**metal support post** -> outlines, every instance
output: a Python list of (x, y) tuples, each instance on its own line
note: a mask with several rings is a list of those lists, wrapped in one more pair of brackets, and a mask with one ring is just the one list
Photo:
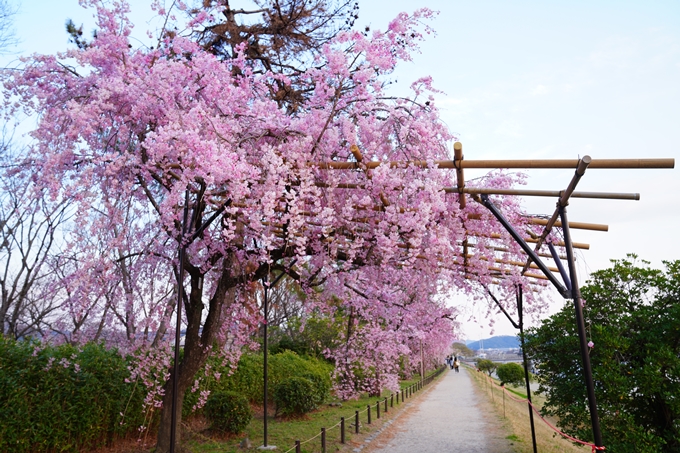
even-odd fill
[[(264, 405), (263, 436), (264, 438), (263, 445), (257, 449), (264, 450), (273, 450), (277, 447), (268, 445), (268, 320), (269, 308), (268, 291), (277, 285), (277, 283), (287, 274), (283, 273), (279, 274), (270, 285), (268, 282), (269, 271), (263, 278), (263, 304), (264, 313), (263, 332), (264, 336), (263, 347), (263, 359), (264, 399)], [(295, 259), (290, 265), (291, 267), (296, 263)]]
[(523, 319), (523, 299), (522, 286), (520, 285), (517, 289), (517, 300), (519, 320), (520, 339), (522, 351), (526, 387), (531, 430), (532, 438), (533, 452), (537, 453), (537, 446), (534, 421), (531, 396), (527, 355), (526, 353), (524, 340)]
[(566, 207), (561, 205), (559, 208), (562, 225), (567, 256), (571, 283), (572, 288), (571, 293), (575, 309), (575, 314), (579, 338), (580, 349), (583, 365), (583, 371), (586, 384), (587, 394), (595, 445), (599, 447), (603, 446), (600, 427), (590, 360), (588, 349), (582, 306), (582, 299), (578, 283), (573, 250), (568, 223)]
[(570, 293), (554, 276), (548, 268), (538, 256), (517, 232), (492, 202), (486, 194), (482, 194), (481, 197), (482, 202), (491, 212), (520, 246), (524, 251), (539, 268), (542, 272), (559, 292), (563, 297), (568, 298), (570, 297)]
[(183, 299), (184, 260), (186, 245), (184, 241), (188, 226), (188, 216), (189, 190), (187, 189), (185, 193), (185, 199), (182, 228), (182, 235), (179, 242), (178, 259), (179, 270), (178, 273), (178, 294), (176, 312), (176, 323), (175, 342), (172, 391), (173, 393), (171, 411), (170, 453), (175, 453), (177, 416), (178, 406), (177, 400), (178, 388), (179, 362), (180, 341), (181, 329), (181, 318)]
[(263, 288), (264, 296), (263, 294), (264, 304), (264, 320), (263, 324), (264, 336), (263, 346), (264, 352), (264, 364), (263, 368), (264, 382), (264, 440), (263, 445), (264, 449), (268, 449), (268, 284), (268, 273), (263, 279)]

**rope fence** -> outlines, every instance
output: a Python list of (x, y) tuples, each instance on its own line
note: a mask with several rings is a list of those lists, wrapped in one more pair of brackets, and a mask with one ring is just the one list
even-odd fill
[[(384, 413), (388, 413), (388, 407), (394, 407), (394, 403), (396, 398), (396, 405), (400, 404), (399, 397), (401, 393), (401, 403), (404, 403), (405, 398), (409, 398), (429, 384), (447, 368), (444, 366), (432, 373), (424, 379), (392, 393), (383, 399), (382, 398), (372, 404), (368, 404), (364, 410), (356, 410), (354, 414), (354, 433), (359, 435), (361, 423), (360, 415), (367, 413), (366, 422), (369, 426), (372, 422), (371, 409), (375, 409), (376, 418), (380, 420), (381, 406)], [(295, 451), (295, 453), (301, 453), (301, 446), (310, 442), (320, 437), (321, 442), (321, 453), (326, 453), (326, 435), (328, 431), (340, 427), (340, 443), (344, 444), (346, 440), (346, 418), (342, 416), (340, 422), (328, 428), (322, 427), (318, 434), (304, 441), (296, 440), (294, 445), (282, 453), (289, 453)]]
[[(580, 440), (569, 435), (563, 432), (544, 418), (536, 406), (526, 398), (523, 399), (514, 397), (512, 393), (503, 386), (498, 385), (492, 378), (484, 373), (484, 377), (491, 385), (499, 388), (502, 389), (504, 398), (506, 394), (511, 400), (520, 403), (527, 403), (532, 409), (535, 414), (550, 428), (558, 434), (571, 441), (586, 446), (590, 446), (593, 453), (606, 450), (604, 446), (598, 446), (592, 443)], [(493, 389), (492, 391), (492, 397), (493, 395)]]

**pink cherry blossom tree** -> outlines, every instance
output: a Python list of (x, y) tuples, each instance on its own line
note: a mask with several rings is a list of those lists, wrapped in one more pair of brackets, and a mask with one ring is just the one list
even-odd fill
[[(225, 210), (187, 249), (183, 263), (186, 271), (184, 355), (177, 376), (160, 372), (165, 382), (152, 398), (162, 409), (157, 451), (168, 451), (173, 380), (177, 378), (180, 403), (209, 355), (225, 348), (235, 354), (248, 340), (247, 330), (262, 321), (252, 296), (252, 284), (273, 272), (286, 272), (314, 297), (311, 305), (332, 313), (340, 301), (349, 318), (344, 344), (329, 353), (337, 361), (342, 396), (396, 386), (398, 356), (407, 355), (417, 365), (421, 340), (430, 354), (445, 354), (452, 340), (454, 314), (435, 295), (449, 288), (472, 292), (495, 281), (494, 272), (502, 272), (509, 283), (524, 281), (517, 270), (502, 260), (519, 259), (519, 250), (481, 206), (471, 202), (462, 209), (457, 194), (446, 194), (441, 188), (455, 185), (451, 174), (437, 168), (433, 161), (450, 158), (447, 148), (453, 137), (439, 120), (429, 77), (414, 82), (410, 98), (394, 98), (385, 93), (386, 78), (400, 61), (408, 61), (429, 28), (422, 23), (434, 14), (426, 9), (398, 16), (384, 32), (342, 31), (313, 50), (302, 69), (292, 74), (266, 67), (245, 41), (235, 44), (233, 55), (216, 54), (202, 42), (163, 29), (155, 49), (137, 48), (131, 44), (127, 4), (122, 1), (83, 0), (95, 11), (98, 32), (93, 41), (58, 55), (35, 55), (25, 60), (25, 69), (5, 78), (8, 106), (37, 116), (38, 124), (31, 133), (34, 180), (53, 197), (67, 198), (78, 208), (69, 245), (72, 270), (64, 273), (66, 308), (62, 330), (76, 332), (82, 341), (104, 329), (131, 349), (147, 351), (139, 363), (169, 350), (179, 244), (187, 241), (182, 232), (182, 209), (188, 207), (190, 232), (221, 208)], [(322, 162), (384, 162), (374, 169), (329, 170)], [(500, 198), (495, 201), (515, 223), (524, 224), (516, 199)], [(517, 176), (501, 173), (488, 176), (483, 185), (508, 188), (519, 181)], [(193, 12), (188, 31), (205, 31), (212, 10)], [(363, 383), (353, 379), (353, 365), (375, 370)], [(305, 93), (282, 102), (271, 87)], [(461, 243), (475, 236), (472, 256), (463, 256)], [(222, 12), (225, 5), (208, 4)]]

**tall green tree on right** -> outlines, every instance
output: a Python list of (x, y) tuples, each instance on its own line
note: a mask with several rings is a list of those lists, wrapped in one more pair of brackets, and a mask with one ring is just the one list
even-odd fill
[[(612, 261), (613, 267), (595, 272), (581, 291), (585, 302), (584, 312), (591, 343), (590, 351), (597, 402), (604, 443), (608, 450), (619, 452), (680, 452), (680, 260), (664, 262), (664, 270), (652, 269), (649, 262), (638, 260), (635, 255), (628, 255), (627, 259)], [(592, 434), (573, 306), (568, 302), (561, 311), (528, 332), (526, 350), (535, 364), (541, 391), (548, 395), (542, 413), (558, 418), (564, 431), (581, 439), (592, 439)]]

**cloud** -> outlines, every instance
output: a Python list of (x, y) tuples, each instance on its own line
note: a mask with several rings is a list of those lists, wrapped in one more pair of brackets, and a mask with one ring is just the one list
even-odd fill
[(545, 86), (540, 84), (536, 86), (532, 92), (532, 95), (536, 96), (543, 95), (549, 93), (549, 89)]

